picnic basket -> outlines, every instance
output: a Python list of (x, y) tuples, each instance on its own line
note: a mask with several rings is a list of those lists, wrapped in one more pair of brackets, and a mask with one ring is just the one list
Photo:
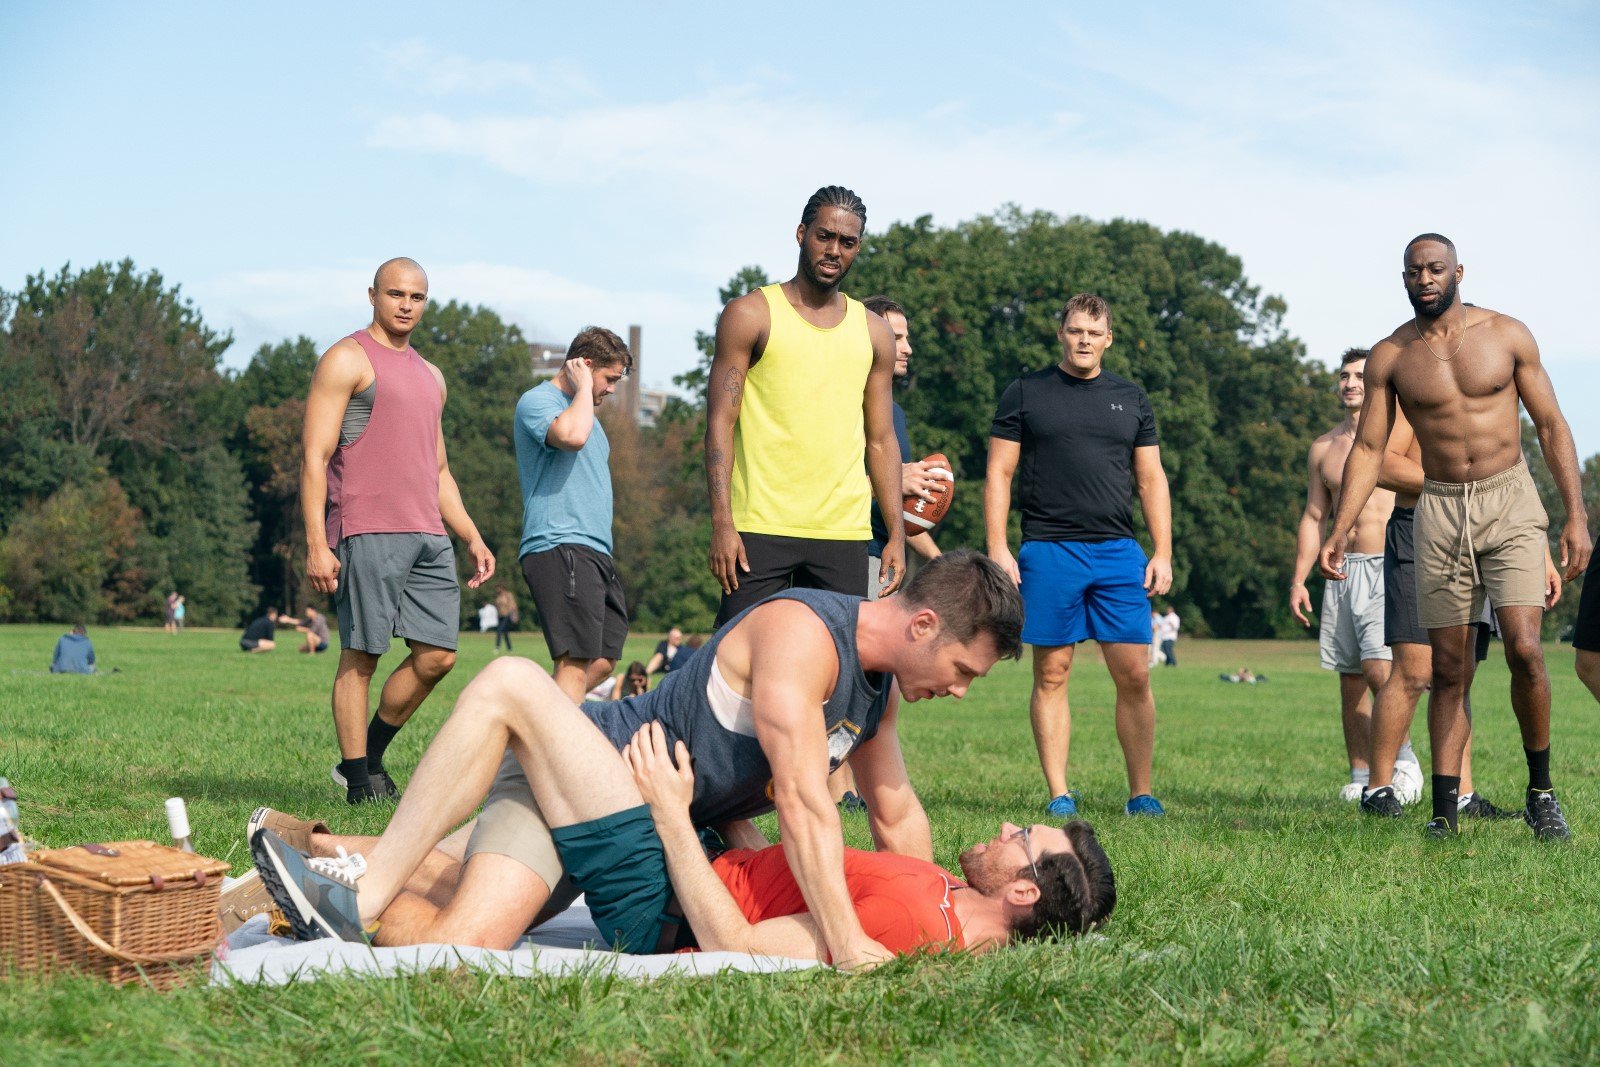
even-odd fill
[(143, 980), (162, 990), (204, 973), (220, 937), (219, 898), (227, 863), (144, 840), (38, 850), (23, 863), (0, 866), (0, 959), (24, 971), (79, 970), (97, 974), (118, 985)]

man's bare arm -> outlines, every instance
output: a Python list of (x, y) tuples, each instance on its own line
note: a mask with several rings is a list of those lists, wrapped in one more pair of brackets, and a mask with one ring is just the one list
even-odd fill
[[(448, 528), (467, 545), (467, 549), (474, 565), (474, 574), (466, 581), (469, 588), (477, 588), (490, 579), (495, 571), (496, 561), (464, 506), (458, 486), (450, 471), (441, 423), (436, 429), (436, 452), (438, 464), (438, 501), (441, 517)], [(448, 398), (441, 371), (429, 364), (441, 388), (441, 402)]]
[(1378, 479), (1379, 488), (1412, 496), (1420, 495), (1425, 478), (1420, 462), (1409, 454), (1416, 439), (1414, 431), (1403, 413), (1396, 408), (1393, 425), (1383, 457)]
[(933, 852), (929, 820), (909, 780), (898, 736), (897, 725), (900, 701), (897, 687), (893, 693), (874, 737), (860, 745), (850, 759), (860, 794), (867, 805), (869, 823), (877, 850), (899, 854), (932, 862)]
[(622, 752), (643, 798), (648, 803), (663, 849), (674, 894), (701, 949), (708, 951), (727, 951), (817, 960), (824, 959), (826, 950), (815, 923), (806, 915), (751, 924), (707, 859), (688, 810), (693, 794), (693, 778), (688, 751), (681, 740), (670, 753), (660, 724), (653, 722), (643, 726)]
[(302, 468), (300, 478), (300, 493), (303, 525), (307, 548), (307, 578), (317, 592), (332, 593), (337, 587), (339, 564), (328, 544), (326, 535), (327, 467), (337, 449), (344, 416), (350, 399), (372, 375), (370, 363), (355, 340), (345, 339), (332, 346), (319, 360), (311, 382), (302, 434)]
[(1164, 595), (1170, 590), (1172, 582), (1172, 551), (1170, 487), (1162, 465), (1158, 445), (1135, 447), (1133, 454), (1133, 474), (1146, 524), (1152, 538), (1152, 554), (1146, 569), (1145, 588), (1148, 594), (1154, 596)]
[(1320, 437), (1308, 451), (1307, 465), (1308, 469), (1307, 501), (1299, 521), (1296, 534), (1296, 553), (1289, 598), (1292, 615), (1304, 626), (1310, 626), (1311, 603), (1305, 582), (1316, 561), (1322, 542), (1323, 525), (1331, 505), (1331, 496), (1320, 472), (1320, 464), (1328, 446)]
[(1356, 436), (1342, 474), (1338, 507), (1330, 533), (1320, 553), (1321, 572), (1326, 579), (1344, 580), (1344, 554), (1350, 531), (1376, 486), (1395, 411), (1396, 401), (1390, 379), (1400, 350), (1387, 339), (1373, 348), (1365, 369), (1365, 397)]
[(867, 380), (863, 404), (869, 476), (888, 538), (883, 547), (878, 578), (881, 596), (888, 596), (900, 588), (905, 578), (905, 537), (902, 516), (902, 468), (898, 440), (894, 431), (891, 394), (895, 359), (895, 340), (889, 325), (877, 315), (868, 315), (869, 329), (873, 346), (873, 365)]
[(707, 384), (707, 422), (704, 443), (704, 460), (712, 522), (710, 569), (726, 594), (738, 588), (738, 574), (750, 570), (742, 541), (734, 525), (731, 509), (731, 481), (734, 428), (741, 410), (745, 380), (768, 323), (764, 297), (755, 292), (728, 303), (718, 321), (714, 353)]
[(837, 679), (838, 659), (824, 625), (810, 610), (798, 603), (781, 601), (764, 605), (751, 633), (750, 668), (753, 713), (757, 739), (771, 767), (773, 795), (785, 857), (834, 961), (846, 969), (873, 964), (889, 957), (889, 952), (865, 934), (851, 903), (843, 872), (843, 845), (839, 814), (828, 790), (829, 752), (822, 708)]
[(1520, 398), (1536, 430), (1546, 463), (1561, 495), (1567, 514), (1560, 540), (1561, 563), (1564, 581), (1572, 581), (1585, 571), (1592, 548), (1582, 496), (1580, 468), (1570, 427), (1561, 412), (1552, 383), (1542, 364), (1536, 342), (1523, 324), (1512, 319), (1503, 329), (1514, 331), (1515, 379)]
[(990, 437), (984, 495), (984, 509), (987, 555), (1005, 571), (1014, 583), (1020, 584), (1020, 576), (1016, 562), (1009, 549), (1007, 540), (1012, 478), (1020, 456), (1020, 443), (999, 438)]

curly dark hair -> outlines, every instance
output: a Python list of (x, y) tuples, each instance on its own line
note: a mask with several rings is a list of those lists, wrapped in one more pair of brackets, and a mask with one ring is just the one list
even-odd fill
[[(1013, 933), (1018, 940), (1054, 940), (1091, 932), (1107, 920), (1115, 906), (1116, 892), (1111, 867), (1090, 823), (1075, 819), (1062, 827), (1072, 842), (1074, 851), (1051, 854), (1037, 861), (1040, 896), (1031, 913), (1016, 922)], [(1018, 878), (1034, 881), (1032, 867), (1025, 867), (1018, 870)]]

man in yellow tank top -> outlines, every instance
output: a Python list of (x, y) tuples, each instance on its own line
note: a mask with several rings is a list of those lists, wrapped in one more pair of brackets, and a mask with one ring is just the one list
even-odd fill
[(709, 383), (705, 458), (712, 513), (711, 570), (724, 591), (717, 626), (774, 593), (795, 586), (826, 589), (864, 597), (870, 502), (876, 497), (889, 529), (879, 576), (881, 594), (894, 593), (903, 581), (905, 548), (900, 499), (900, 456), (890, 407), (896, 343), (887, 322), (838, 290), (859, 249), (866, 221), (865, 204), (849, 189), (828, 185), (808, 200), (795, 235), (801, 251), (796, 277), (730, 301), (719, 320)]

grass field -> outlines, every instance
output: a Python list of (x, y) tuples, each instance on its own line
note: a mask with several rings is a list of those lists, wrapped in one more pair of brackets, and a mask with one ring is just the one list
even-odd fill
[[(1424, 841), (1421, 810), (1397, 823), (1364, 820), (1334, 796), (1345, 779), (1333, 677), (1317, 669), (1313, 643), (1182, 642), (1180, 668), (1157, 672), (1156, 790), (1171, 814), (1164, 820), (1129, 820), (1106, 675), (1085, 645), (1074, 684), (1073, 780), (1116, 868), (1120, 903), (1103, 936), (1063, 946), (1028, 946), (984, 958), (901, 961), (858, 978), (828, 972), (635, 983), (600, 978), (510, 980), (463, 971), (381, 982), (334, 980), (277, 988), (109, 989), (90, 981), (0, 977), (0, 1063), (167, 1062), (315, 1063), (608, 1062), (1030, 1062), (1048, 1054), (1092, 1062), (1568, 1064), (1600, 1058), (1600, 709), (1572, 676), (1570, 647), (1547, 647), (1555, 691), (1554, 775), (1576, 837), (1569, 845), (1539, 845), (1521, 822), (1470, 824), (1456, 842)], [(242, 824), (257, 803), (330, 818), (338, 830), (377, 832), (385, 812), (345, 809), (327, 773), (335, 757), (327, 700), (332, 658), (238, 653), (235, 632), (92, 631), (104, 675), (88, 678), (43, 675), (59, 627), (0, 628), (0, 769), (20, 790), (25, 830), (47, 844), (166, 835), (162, 799), (186, 796), (199, 851), (247, 866)], [(938, 859), (950, 865), (963, 845), (990, 836), (999, 820), (1036, 821), (1044, 798), (1027, 721), (1028, 668), (1006, 663), (963, 700), (910, 705), (902, 723), (908, 764), (933, 823)], [(1478, 785), (1501, 806), (1519, 804), (1526, 774), (1497, 649), (1476, 686)], [(465, 635), (460, 664), (394, 745), (386, 762), (403, 782), (460, 688), (491, 655), (491, 635)], [(1246, 664), (1272, 681), (1256, 688), (1222, 685), (1216, 674)], [(846, 819), (850, 844), (868, 845), (864, 818)], [(543, 655), (537, 635), (519, 634), (517, 651)], [(627, 654), (643, 659), (652, 641), (634, 638)], [(1427, 766), (1422, 717), (1414, 734)]]

